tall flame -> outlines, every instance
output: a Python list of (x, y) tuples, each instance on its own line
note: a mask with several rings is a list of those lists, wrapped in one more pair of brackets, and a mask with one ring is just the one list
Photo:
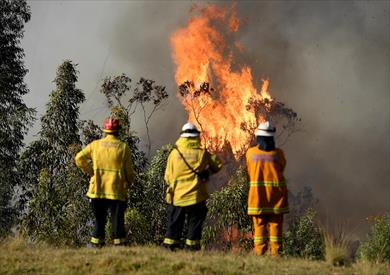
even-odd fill
[(261, 117), (256, 118), (254, 112), (245, 107), (250, 99), (259, 100), (267, 98), (272, 99), (268, 91), (269, 79), (262, 79), (262, 86), (259, 92), (253, 84), (252, 71), (248, 65), (238, 64), (234, 57), (238, 53), (242, 53), (244, 49), (240, 43), (234, 39), (234, 34), (239, 30), (240, 21), (236, 14), (235, 6), (226, 6), (208, 5), (203, 7), (194, 6), (192, 10), (186, 27), (177, 30), (171, 37), (171, 43), (173, 50), (173, 58), (177, 68), (174, 78), (179, 86), (187, 80), (195, 84), (195, 91), (201, 83), (207, 82), (215, 89), (209, 94), (205, 93), (197, 96), (191, 93), (181, 100), (189, 116), (188, 120), (197, 124), (202, 130), (207, 146), (215, 151), (220, 149), (228, 143), (230, 144), (235, 157), (239, 157), (248, 144), (251, 137), (250, 133), (241, 129), (242, 122), (254, 129), (262, 119)]

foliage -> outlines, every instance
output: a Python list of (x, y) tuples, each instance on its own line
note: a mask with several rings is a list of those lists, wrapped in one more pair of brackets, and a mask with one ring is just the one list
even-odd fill
[[(151, 143), (149, 129), (149, 124), (151, 119), (155, 112), (159, 110), (164, 102), (168, 98), (168, 94), (166, 91), (164, 86), (160, 85), (156, 85), (154, 80), (142, 78), (132, 86), (132, 79), (124, 74), (114, 77), (107, 77), (102, 84), (102, 93), (106, 96), (108, 104), (112, 109), (112, 113), (120, 118), (122, 118), (124, 123), (125, 132), (130, 133), (131, 119), (139, 106), (142, 110), (148, 141), (147, 146), (149, 156), (151, 147)], [(150, 108), (146, 107), (151, 104)]]
[[(135, 241), (135, 234), (141, 238), (136, 241), (140, 243), (151, 242), (158, 242), (162, 237), (165, 226), (165, 206), (162, 195), (164, 182), (163, 177), (165, 169), (165, 162), (169, 149), (160, 149), (153, 158), (149, 166), (145, 153), (139, 148), (140, 140), (131, 129), (131, 125), (132, 117), (139, 106), (142, 110), (148, 139), (148, 155), (150, 151), (151, 144), (148, 125), (155, 112), (159, 110), (168, 95), (163, 86), (155, 84), (155, 81), (142, 78), (132, 87), (131, 85), (132, 81), (127, 75), (123, 74), (115, 77), (107, 77), (102, 85), (102, 93), (106, 96), (108, 105), (111, 107), (111, 115), (119, 119), (122, 126), (120, 133), (120, 138), (128, 144), (132, 154), (133, 163), (135, 174), (135, 180), (129, 189), (128, 198), (129, 212), (135, 215), (136, 220), (128, 219), (126, 226), (128, 229), (130, 241)], [(151, 225), (148, 227), (143, 226), (145, 231), (142, 235), (136, 227), (140, 221), (142, 226), (142, 220), (149, 220)], [(149, 103), (151, 110), (146, 110)]]
[(78, 126), (80, 130), (81, 128), (81, 140), (83, 145), (85, 146), (92, 142), (93, 141), (102, 138), (102, 132), (100, 128), (91, 120), (86, 121), (82, 120), (83, 121), (79, 121), (79, 125)]
[(76, 87), (77, 77), (77, 72), (73, 63), (67, 60), (58, 68), (55, 80), (56, 88), (51, 94), (47, 109), (41, 120), (41, 129), (38, 140), (32, 143), (22, 155), (19, 167), (22, 179), (21, 188), (23, 192), (20, 197), (21, 206), (24, 210), (22, 225), (22, 231), (30, 238), (36, 240), (43, 240), (57, 244), (79, 245), (85, 241), (86, 233), (90, 228), (88, 203), (85, 197), (86, 188), (88, 184), (88, 180), (74, 164), (74, 156), (81, 148), (78, 124), (79, 106), (85, 99), (83, 92)]
[(131, 244), (144, 244), (150, 241), (151, 237), (151, 231), (152, 223), (145, 216), (145, 215), (136, 209), (132, 208), (128, 208), (125, 213), (125, 227), (127, 239)]
[[(279, 101), (272, 99), (271, 100), (266, 98), (265, 99), (257, 100), (250, 98), (246, 107), (248, 110), (252, 110), (256, 118), (261, 117), (272, 122), (278, 129), (278, 133), (276, 137), (278, 141), (279, 145), (285, 144), (290, 136), (295, 133), (298, 129), (298, 123), (302, 120), (298, 117), (297, 113), (283, 103)], [(243, 131), (248, 131), (253, 134), (256, 127), (251, 127), (246, 124), (239, 125)]]
[[(230, 180), (227, 186), (226, 186), (219, 191), (214, 192), (210, 197), (207, 204), (209, 210), (207, 219), (205, 225), (203, 241), (206, 246), (216, 247), (224, 249), (231, 249), (234, 241), (231, 235), (233, 228), (237, 228), (240, 234), (240, 244), (244, 245), (249, 242), (244, 237), (246, 233), (251, 232), (251, 222), (247, 214), (247, 199), (248, 193), (247, 176), (245, 167), (240, 166)], [(225, 232), (228, 236), (225, 240), (221, 237)]]
[[(172, 145), (167, 145), (159, 149), (153, 157), (149, 165), (146, 167), (144, 172), (137, 174), (139, 184), (138, 188), (130, 188), (129, 193), (129, 206), (125, 213), (125, 225), (128, 241), (132, 244), (144, 244), (149, 243), (160, 244), (164, 237), (167, 221), (166, 216), (165, 187), (164, 176), (167, 158), (169, 153), (172, 149)], [(108, 221), (105, 228), (106, 234), (106, 241), (108, 244), (111, 240), (111, 225)]]
[(305, 186), (300, 190), (299, 190), (295, 193), (294, 193), (290, 190), (288, 190), (289, 213), (290, 214), (286, 216), (285, 221), (288, 225), (292, 224), (294, 220), (298, 217), (304, 216), (308, 209), (312, 208), (314, 209), (318, 202), (318, 200), (314, 195), (310, 186)]
[(28, 93), (29, 90), (24, 82), (24, 77), (27, 72), (23, 62), (24, 52), (20, 46), (20, 42), (23, 37), (23, 32), (24, 24), (30, 20), (30, 9), (25, 0), (2, 0), (0, 3), (0, 115), (1, 119), (0, 126), (0, 237), (6, 236), (12, 226), (14, 210), (10, 205), (13, 188), (17, 185), (18, 179), (16, 167), (21, 147), (23, 146), (23, 138), (32, 122), (35, 111), (25, 105), (22, 96)]
[[(254, 117), (257, 118), (262, 117), (272, 122), (278, 129), (277, 141), (279, 141), (279, 145), (285, 144), (291, 135), (298, 131), (299, 122), (301, 121), (296, 112), (292, 109), (288, 107), (283, 103), (274, 99), (258, 99), (250, 98), (246, 104), (246, 110), (252, 112)], [(178, 87), (178, 91), (183, 100), (190, 109), (190, 111), (203, 132), (204, 130), (201, 120), (203, 109), (212, 102), (213, 98), (212, 97), (214, 90), (210, 85), (210, 83), (206, 82), (201, 83), (197, 90), (195, 83), (191, 81), (185, 81)], [(253, 134), (258, 125), (251, 125), (245, 122), (239, 125), (241, 131), (248, 132), (253, 139), (248, 141), (248, 144), (253, 143), (254, 136)], [(210, 144), (219, 143), (219, 141), (215, 140)]]
[(142, 205), (140, 209), (150, 223), (150, 230), (149, 241), (156, 243), (160, 243), (164, 236), (166, 228), (166, 209), (167, 205), (165, 201), (165, 184), (164, 177), (167, 159), (172, 147), (171, 145), (167, 145), (159, 149), (153, 157), (143, 177), (143, 182), (144, 186), (143, 193), (144, 193)]
[(298, 257), (302, 257), (312, 259), (324, 259), (324, 238), (320, 229), (315, 221), (316, 212), (312, 209), (308, 209), (306, 213), (302, 216), (296, 217), (290, 225), (288, 230), (284, 233), (283, 242), (283, 250), (285, 255)]
[(369, 261), (378, 263), (383, 262), (390, 262), (390, 213), (382, 216), (377, 217), (373, 226), (372, 226), (366, 242), (362, 244), (359, 250), (359, 254), (361, 259)]
[(178, 91), (184, 102), (186, 102), (186, 105), (190, 107), (196, 121), (200, 127), (202, 133), (204, 129), (200, 119), (201, 114), (203, 109), (210, 103), (211, 99), (211, 95), (215, 90), (206, 82), (201, 83), (199, 89), (196, 89), (194, 82), (190, 81), (186, 81), (180, 85)]

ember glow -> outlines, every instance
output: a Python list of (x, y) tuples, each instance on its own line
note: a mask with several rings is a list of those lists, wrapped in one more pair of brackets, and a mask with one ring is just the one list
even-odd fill
[[(214, 5), (200, 7), (195, 6), (192, 10), (186, 27), (177, 30), (171, 37), (171, 43), (173, 50), (173, 58), (177, 68), (175, 76), (176, 83), (180, 85), (187, 81), (194, 83), (193, 91), (180, 99), (188, 114), (188, 120), (198, 125), (202, 130), (203, 138), (207, 147), (213, 151), (217, 151), (230, 144), (235, 157), (238, 158), (246, 148), (251, 137), (251, 133), (240, 128), (243, 123), (254, 129), (262, 121), (262, 117), (255, 117), (254, 112), (245, 107), (250, 99), (259, 100), (266, 98), (272, 100), (270, 93), (268, 92), (269, 80), (263, 78), (261, 87), (256, 88), (253, 80), (251, 67), (244, 64), (238, 64), (235, 55), (244, 53), (244, 49), (240, 42), (235, 39), (234, 34), (239, 30), (240, 21), (236, 14), (235, 6), (222, 7)], [(198, 95), (194, 94), (203, 82), (209, 83), (214, 90)]]

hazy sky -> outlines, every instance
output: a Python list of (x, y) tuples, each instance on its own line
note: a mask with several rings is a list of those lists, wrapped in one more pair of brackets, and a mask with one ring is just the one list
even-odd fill
[[(248, 65), (252, 66), (255, 76), (267, 75), (271, 82), (270, 90), (272, 95), (295, 110), (302, 119), (303, 131), (292, 137), (284, 147), (288, 163), (286, 174), (291, 189), (298, 190), (304, 185), (311, 186), (320, 203), (319, 207), (324, 215), (349, 222), (354, 226), (364, 226), (364, 217), (390, 211), (390, 141), (389, 26), (390, 2), (386, 1), (295, 1), (245, 1), (237, 3), (238, 14), (246, 22), (238, 36), (246, 50)], [(53, 85), (56, 69), (64, 59), (70, 59), (77, 63), (80, 73), (78, 86), (85, 92), (87, 100), (81, 107), (81, 118), (92, 119), (99, 124), (109, 112), (103, 97), (99, 92), (100, 80), (106, 76), (125, 73), (136, 80), (141, 76), (153, 79), (167, 87), (171, 97), (168, 104), (152, 123), (152, 141), (156, 147), (174, 141), (181, 126), (188, 118), (175, 96), (174, 67), (168, 36), (178, 28), (185, 26), (192, 2), (172, 1), (30, 1), (32, 18), (25, 28), (25, 37), (22, 44), (26, 54), (26, 66), (30, 71), (25, 79), (31, 93), (25, 98), (28, 105), (37, 108), (39, 116), (43, 112)], [(31, 132), (27, 141), (31, 140), (38, 129), (38, 124)], [(137, 122), (136, 128), (143, 137), (142, 125)]]

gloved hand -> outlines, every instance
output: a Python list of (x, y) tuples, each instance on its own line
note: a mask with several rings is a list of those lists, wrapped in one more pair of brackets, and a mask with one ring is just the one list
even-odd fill
[(206, 170), (204, 170), (199, 173), (198, 174), (198, 175), (200, 179), (200, 180), (204, 181), (208, 181), (208, 180), (210, 176), (210, 172), (207, 168)]

